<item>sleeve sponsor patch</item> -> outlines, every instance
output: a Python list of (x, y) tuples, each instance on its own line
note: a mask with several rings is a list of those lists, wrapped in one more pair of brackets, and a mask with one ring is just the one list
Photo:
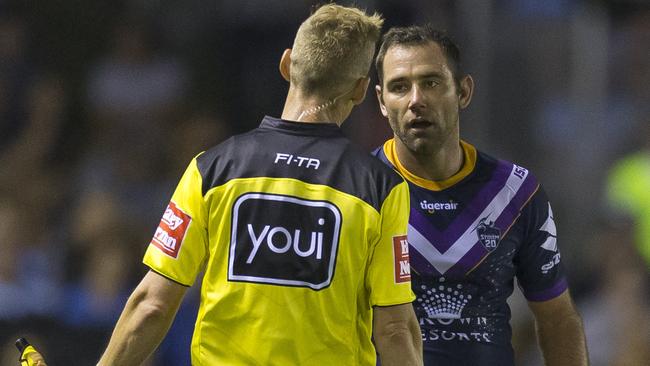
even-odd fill
[(191, 217), (177, 207), (175, 203), (172, 200), (167, 207), (158, 226), (150, 244), (156, 247), (166, 254), (173, 258), (177, 258), (183, 240), (190, 223)]
[(394, 268), (395, 278), (395, 282), (398, 283), (408, 282), (411, 280), (409, 258), (409, 246), (406, 235), (399, 236), (394, 236), (393, 239)]

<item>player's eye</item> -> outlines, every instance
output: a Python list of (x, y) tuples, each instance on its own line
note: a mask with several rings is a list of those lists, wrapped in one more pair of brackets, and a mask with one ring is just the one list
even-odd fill
[(390, 84), (389, 90), (390, 92), (395, 93), (405, 93), (408, 89), (407, 85), (402, 83), (396, 83), (391, 85)]
[(434, 88), (439, 85), (439, 82), (431, 79), (432, 80), (426, 80), (425, 83), (424, 83), (427, 88)]

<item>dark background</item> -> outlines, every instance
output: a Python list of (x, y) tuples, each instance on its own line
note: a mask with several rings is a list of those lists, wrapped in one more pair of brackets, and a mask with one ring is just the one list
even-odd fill
[[(0, 0), (0, 364), (17, 365), (13, 339), (26, 334), (45, 354), (51, 365), (92, 365), (98, 359), (129, 293), (147, 269), (139, 262), (178, 180), (191, 157), (229, 136), (256, 127), (264, 115), (280, 116), (288, 86), (277, 71), (282, 50), (290, 48), (298, 26), (309, 14), (314, 1), (251, 0), (233, 1), (146, 1)], [(553, 203), (563, 258), (575, 300), (584, 318), (593, 365), (611, 365), (626, 352), (624, 339), (644, 334), (648, 316), (647, 288), (648, 266), (641, 263), (626, 232), (604, 194), (609, 169), (616, 160), (650, 143), (650, 3), (640, 0), (581, 1), (577, 0), (380, 0), (355, 2), (361, 7), (383, 13), (387, 26), (430, 23), (449, 32), (460, 44), (464, 68), (474, 76), (477, 88), (470, 108), (461, 115), (461, 136), (483, 151), (528, 167), (540, 178)], [(372, 90), (343, 127), (349, 137), (369, 151), (391, 136), (386, 120), (381, 116)], [(171, 332), (152, 360), (151, 365), (185, 365), (197, 301), (195, 285), (187, 298)], [(519, 292), (512, 298), (514, 339), (518, 365), (537, 365), (542, 362), (535, 345), (531, 316)]]

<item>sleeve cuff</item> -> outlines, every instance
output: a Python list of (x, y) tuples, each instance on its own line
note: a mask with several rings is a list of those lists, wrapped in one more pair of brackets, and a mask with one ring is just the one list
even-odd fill
[(546, 301), (552, 299), (562, 294), (568, 287), (568, 283), (566, 279), (567, 278), (563, 278), (553, 286), (551, 288), (539, 291), (531, 292), (533, 291), (525, 291), (524, 294), (525, 298), (529, 301), (537, 301), (535, 302)]

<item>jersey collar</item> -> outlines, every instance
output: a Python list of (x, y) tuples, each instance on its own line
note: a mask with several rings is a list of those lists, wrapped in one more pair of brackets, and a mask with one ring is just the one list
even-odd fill
[(342, 129), (335, 123), (323, 122), (313, 123), (299, 122), (281, 119), (282, 118), (276, 118), (266, 115), (263, 119), (259, 127), (262, 129), (269, 129), (278, 130), (295, 135), (299, 135), (322, 136), (326, 137), (333, 136), (342, 136)]
[(459, 182), (470, 174), (475, 168), (477, 157), (477, 152), (474, 146), (460, 139), (461, 148), (463, 149), (464, 160), (462, 168), (454, 175), (442, 181), (434, 181), (422, 178), (410, 172), (402, 165), (397, 156), (395, 145), (395, 138), (386, 141), (383, 147), (383, 151), (386, 157), (403, 177), (414, 184), (423, 188), (434, 191), (440, 191), (448, 188)]

